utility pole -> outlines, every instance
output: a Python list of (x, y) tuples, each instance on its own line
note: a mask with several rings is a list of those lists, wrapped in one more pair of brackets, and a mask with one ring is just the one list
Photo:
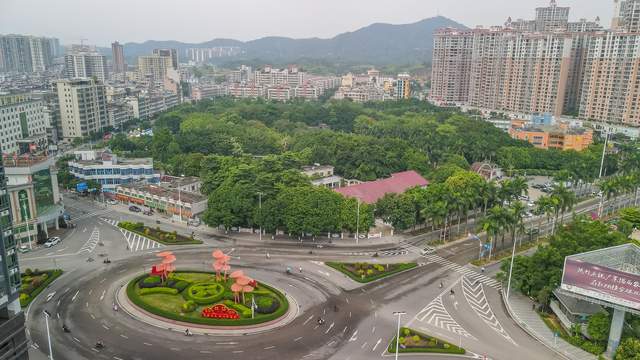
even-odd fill
[(515, 255), (516, 245), (516, 243), (517, 233), (513, 240), (513, 247), (511, 260), (510, 265), (508, 281), (507, 293), (506, 295), (507, 301), (508, 301), (510, 293), (510, 288), (512, 276), (513, 267)]
[(43, 312), (45, 319), (48, 342), (49, 354), (49, 359), (52, 360), (53, 360), (52, 347), (50, 333), (48, 319), (50, 316), (49, 312), (45, 310)]
[[(603, 148), (599, 173), (599, 179), (602, 178), (604, 167), (604, 162), (605, 158), (606, 150), (608, 144), (609, 130), (603, 127), (603, 128), (605, 132), (605, 142)], [(603, 208), (604, 204), (604, 193), (602, 193), (598, 209), (598, 217), (601, 217), (602, 215)]]
[(395, 360), (398, 360), (399, 348), (399, 342), (400, 328), (400, 324), (401, 316), (407, 313), (404, 311), (400, 311), (398, 312), (393, 312), (393, 315), (398, 317), (397, 327), (396, 346), (395, 356)]

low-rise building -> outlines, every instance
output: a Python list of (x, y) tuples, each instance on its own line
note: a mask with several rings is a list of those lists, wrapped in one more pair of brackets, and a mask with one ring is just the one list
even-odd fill
[(593, 143), (593, 130), (588, 128), (574, 126), (561, 122), (554, 125), (540, 125), (529, 123), (524, 123), (514, 120), (508, 132), (512, 138), (527, 141), (536, 147), (544, 149), (574, 150), (581, 151), (585, 149)]
[(229, 89), (226, 85), (206, 84), (201, 85), (193, 86), (191, 92), (191, 98), (197, 101), (205, 99), (209, 99), (217, 97), (228, 96), (229, 94)]
[(123, 184), (129, 184), (135, 182), (160, 183), (160, 174), (153, 171), (153, 158), (140, 158), (130, 159), (120, 158), (108, 150), (98, 151), (91, 150), (85, 151), (75, 151), (74, 154), (76, 158), (68, 162), (69, 170), (72, 175), (79, 179), (89, 180), (93, 180), (101, 184), (103, 192), (114, 193), (117, 186)]
[(208, 198), (201, 194), (180, 190), (180, 187), (173, 188), (165, 184), (139, 184), (130, 184), (120, 185), (116, 187), (116, 200), (129, 204), (134, 204), (147, 207), (161, 213), (166, 214), (180, 221), (197, 218), (207, 209)]
[(393, 173), (389, 178), (366, 182), (358, 184), (335, 189), (335, 191), (347, 197), (357, 198), (358, 200), (368, 204), (373, 204), (383, 197), (387, 194), (401, 194), (410, 189), (416, 187), (426, 187), (429, 182), (414, 170), (404, 171), (405, 172)]
[(304, 166), (302, 169), (302, 173), (310, 178), (311, 178), (311, 183), (316, 186), (324, 186), (333, 189), (341, 187), (344, 183), (344, 179), (340, 176), (334, 174), (334, 167), (329, 165), (323, 165), (315, 164), (311, 166)]

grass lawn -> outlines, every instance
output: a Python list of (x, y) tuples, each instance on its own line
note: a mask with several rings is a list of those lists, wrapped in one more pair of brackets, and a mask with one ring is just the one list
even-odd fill
[(62, 270), (57, 269), (55, 270), (37, 270), (33, 271), (27, 268), (21, 276), (20, 303), (23, 308), (28, 306), (35, 297), (47, 287), (57, 278), (62, 274)]
[(570, 334), (561, 326), (560, 322), (555, 315), (542, 313), (539, 313), (539, 315), (550, 330), (559, 335), (559, 337), (571, 344), (595, 355), (601, 355), (605, 350), (606, 344), (600, 344), (590, 341), (579, 334), (575, 335)]
[[(217, 281), (214, 273), (193, 271), (176, 271), (170, 275), (166, 281), (145, 274), (134, 279), (127, 285), (127, 294), (132, 302), (146, 311), (169, 319), (200, 324), (218, 326), (227, 326), (250, 325), (271, 321), (282, 316), (287, 312), (289, 304), (285, 297), (281, 292), (266, 285), (258, 283), (253, 292), (245, 293), (244, 303), (240, 295), (240, 302), (236, 303), (230, 288), (235, 280), (231, 279)], [(237, 314), (239, 318), (231, 319), (205, 317), (206, 310), (219, 305), (223, 305)], [(251, 317), (251, 302), (253, 296), (257, 305), (254, 314), (254, 318)], [(156, 289), (162, 293), (155, 293)]]
[(140, 222), (136, 223), (123, 221), (118, 223), (118, 226), (127, 230), (138, 234), (165, 245), (185, 245), (202, 244), (202, 241), (189, 237), (184, 236), (179, 234), (175, 231), (171, 232), (163, 231), (159, 227), (153, 228), (147, 226)]
[(367, 283), (376, 280), (416, 267), (417, 263), (406, 263), (384, 264), (355, 263), (326, 262), (325, 264), (339, 271), (348, 276), (355, 281), (362, 283)]
[[(399, 340), (400, 346), (398, 352), (401, 353), (436, 353), (459, 354), (463, 354), (467, 353), (464, 349), (439, 339), (406, 327), (402, 327), (400, 330), (400, 336)], [(395, 353), (396, 349), (396, 337), (394, 337), (389, 345), (387, 349), (389, 353)]]

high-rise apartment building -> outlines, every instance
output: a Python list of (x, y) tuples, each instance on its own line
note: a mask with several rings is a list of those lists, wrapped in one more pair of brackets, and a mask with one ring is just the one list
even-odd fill
[(640, 0), (614, 0), (614, 15), (611, 26), (612, 30), (618, 31), (635, 32), (640, 32)]
[(75, 78), (55, 81), (58, 98), (60, 113), (60, 127), (62, 131), (61, 137), (65, 140), (69, 140), (80, 137), (84, 137), (101, 130), (108, 126), (109, 121), (107, 113), (105, 88), (103, 84), (97, 82), (90, 78)]
[(28, 360), (28, 342), (25, 332), (25, 318), (19, 302), (19, 292), (21, 284), (17, 250), (12, 228), (12, 219), (4, 169), (0, 158), (0, 358), (10, 360)]
[(437, 30), (434, 34), (434, 41), (432, 67), (432, 84), (430, 94), (430, 98), (439, 103), (452, 105), (467, 102), (469, 91), (469, 78), (470, 74), (473, 45), (473, 32), (466, 30), (460, 30), (449, 28)]
[(580, 108), (580, 117), (584, 119), (636, 125), (640, 125), (640, 33), (612, 32), (596, 34), (592, 37), (586, 58), (582, 88)]
[(153, 54), (158, 56), (167, 57), (171, 59), (170, 65), (175, 71), (176, 69), (177, 71), (179, 62), (178, 61), (178, 53), (176, 49), (153, 49)]
[(117, 41), (111, 44), (112, 50), (112, 59), (113, 64), (112, 68), (114, 73), (124, 73), (127, 69), (124, 56), (124, 47)]
[(536, 8), (535, 29), (537, 31), (544, 31), (567, 30), (568, 22), (570, 7), (561, 7), (557, 6), (556, 0), (551, 0), (549, 6)]
[(155, 54), (157, 55), (138, 56), (138, 72), (141, 79), (151, 85), (162, 86), (165, 78), (169, 69), (172, 69), (172, 58)]
[(57, 39), (51, 38), (9, 34), (10, 35), (0, 35), (0, 72), (39, 72), (47, 70), (52, 66), (54, 57), (58, 53), (59, 43)]
[(47, 129), (49, 126), (49, 120), (48, 115), (45, 110), (45, 104), (43, 100), (34, 98), (29, 94), (11, 94), (9, 95), (0, 95), (0, 138), (0, 146), (2, 154), (20, 154), (45, 149), (47, 145)]
[(94, 49), (87, 47), (76, 47), (65, 55), (65, 74), (67, 78), (95, 78), (103, 83), (108, 77), (106, 57), (99, 53)]

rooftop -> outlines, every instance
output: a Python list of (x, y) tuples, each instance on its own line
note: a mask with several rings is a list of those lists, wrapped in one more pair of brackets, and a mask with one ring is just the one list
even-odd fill
[(366, 203), (371, 204), (375, 203), (386, 194), (391, 193), (400, 194), (411, 188), (418, 186), (424, 186), (428, 185), (428, 181), (421, 176), (416, 171), (411, 170), (392, 174), (390, 178), (382, 179), (336, 189), (334, 190), (345, 196), (357, 198)]
[(179, 200), (185, 203), (197, 203), (207, 201), (207, 197), (203, 195), (187, 192), (179, 192), (175, 189), (170, 188), (162, 185), (155, 185), (143, 183), (137, 183), (118, 185), (117, 189), (133, 190), (134, 191), (145, 193), (178, 201)]

